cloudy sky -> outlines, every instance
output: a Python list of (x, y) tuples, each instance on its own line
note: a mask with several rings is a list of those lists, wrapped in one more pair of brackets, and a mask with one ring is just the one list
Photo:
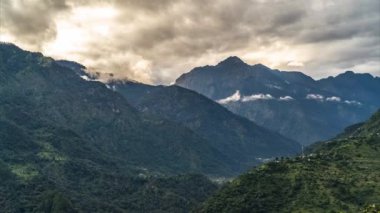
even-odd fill
[(174, 81), (181, 73), (187, 72), (195, 66), (212, 65), (231, 55), (237, 55), (249, 64), (262, 63), (270, 67), (285, 70), (301, 70), (315, 78), (335, 75), (345, 70), (353, 70), (357, 72), (369, 72), (375, 75), (380, 75), (380, 0), (218, 0), (209, 1), (203, 0), (0, 0), (0, 41), (13, 42), (23, 48), (34, 51), (38, 51), (55, 58), (73, 60), (83, 64), (93, 71), (112, 73), (121, 78), (127, 78), (154, 84), (167, 84)]

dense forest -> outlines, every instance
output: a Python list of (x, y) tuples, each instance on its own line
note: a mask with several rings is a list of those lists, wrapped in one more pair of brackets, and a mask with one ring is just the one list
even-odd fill
[(44, 57), (40, 54), (24, 51), (11, 44), (0, 44), (0, 202), (1, 212), (139, 212), (143, 211), (172, 212), (186, 212), (213, 192), (217, 187), (203, 175), (185, 175), (185, 173), (201, 173), (211, 175), (231, 174), (235, 168), (231, 161), (205, 143), (203, 139), (185, 128), (167, 121), (144, 116), (127, 103), (125, 99), (99, 82), (84, 81), (74, 71), (61, 66), (52, 59)]
[(380, 201), (380, 110), (367, 123), (355, 125), (355, 129), (351, 128), (350, 133), (339, 137), (333, 140), (320, 143), (311, 148), (307, 155), (294, 158), (281, 158), (269, 163), (262, 165), (239, 177), (226, 185), (203, 205), (200, 212), (279, 212), (325, 212), (357, 212), (361, 211), (376, 212), (380, 211), (379, 207)]

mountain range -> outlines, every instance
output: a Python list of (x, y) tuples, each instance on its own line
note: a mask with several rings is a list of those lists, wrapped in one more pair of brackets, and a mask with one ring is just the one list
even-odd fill
[[(276, 133), (267, 130), (254, 124), (250, 121), (234, 114), (209, 99), (194, 92), (178, 87), (163, 88), (168, 93), (163, 96), (151, 96), (151, 101), (159, 100), (162, 107), (170, 103), (162, 98), (177, 93), (187, 96), (183, 101), (197, 101), (204, 104), (199, 111), (188, 111), (191, 105), (184, 105), (184, 109), (177, 105), (173, 110), (181, 111), (185, 117), (187, 113), (199, 113), (199, 121), (194, 120), (193, 124), (187, 119), (174, 119), (170, 113), (165, 116), (158, 111), (145, 112), (139, 108), (131, 97), (116, 90), (115, 85), (105, 84), (95, 80), (96, 76), (87, 75), (80, 64), (67, 61), (56, 61), (39, 53), (29, 52), (9, 43), (0, 43), (0, 175), (3, 180), (0, 185), (0, 205), (8, 212), (58, 211), (71, 212), (102, 212), (106, 211), (119, 212), (126, 210), (132, 212), (157, 211), (187, 212), (218, 188), (203, 175), (186, 175), (190, 173), (199, 173), (212, 177), (231, 177), (261, 162), (260, 158), (273, 157), (277, 155), (293, 155), (299, 151), (299, 144)], [(229, 121), (224, 125), (220, 125), (216, 114), (212, 115), (207, 123), (207, 114), (211, 110), (202, 107), (210, 107)], [(218, 131), (226, 131), (226, 136), (233, 138), (223, 140)], [(208, 128), (191, 128), (199, 122)], [(206, 131), (215, 131), (208, 138)], [(232, 127), (236, 124), (241, 129), (237, 131)], [(230, 150), (223, 147), (228, 145)]]
[(156, 116), (176, 123), (190, 129), (203, 138), (208, 141), (211, 146), (231, 159), (235, 160), (241, 166), (240, 171), (243, 171), (261, 162), (265, 159), (272, 158), (275, 156), (287, 156), (296, 154), (300, 152), (301, 148), (299, 144), (276, 133), (268, 130), (259, 126), (245, 118), (236, 115), (220, 105), (202, 95), (190, 90), (176, 86), (152, 86), (134, 82), (126, 81), (114, 81), (106, 84), (124, 96), (130, 103), (140, 111), (151, 116)]
[(233, 112), (249, 119), (259, 125), (274, 131), (305, 145), (330, 138), (342, 131), (346, 126), (365, 120), (380, 107), (380, 78), (367, 74), (360, 74), (348, 71), (337, 76), (319, 80), (315, 80), (301, 72), (289, 71), (282, 71), (269, 68), (261, 64), (249, 65), (236, 56), (228, 58), (214, 66), (197, 67), (181, 76), (174, 83), (179, 86), (193, 90), (221, 104)]
[(54, 130), (67, 132), (91, 148), (120, 160), (123, 165), (127, 164), (136, 167), (142, 167), (149, 170), (153, 169), (157, 171), (173, 173), (186, 171), (201, 172), (211, 174), (221, 174), (232, 170), (231, 161), (208, 145), (205, 141), (186, 128), (177, 125), (165, 120), (144, 116), (133, 107), (119, 94), (109, 89), (100, 82), (83, 80), (72, 70), (61, 66), (52, 59), (44, 57), (40, 54), (24, 51), (12, 45), (2, 45), (1, 50), (0, 105), (1, 119), (9, 125), (28, 130), (30, 134), (45, 137), (49, 136), (44, 130), (48, 131)]
[[(370, 210), (379, 201), (379, 116), (379, 111), (370, 120), (347, 127), (344, 132), (327, 141), (315, 143), (305, 150), (306, 155), (291, 157), (302, 151), (298, 142), (302, 136), (313, 133), (320, 138), (328, 137), (324, 127), (307, 133), (294, 131), (296, 127), (301, 131), (300, 123), (294, 122), (289, 128), (294, 134), (279, 131), (271, 126), (263, 127), (242, 114), (234, 114), (234, 109), (242, 109), (245, 103), (253, 104), (247, 111), (261, 109), (252, 107), (259, 102), (277, 102), (278, 105), (268, 105), (267, 110), (293, 112), (282, 104), (294, 103), (295, 114), (310, 112), (313, 116), (296, 117), (306, 125), (321, 125), (320, 120), (349, 117), (344, 122), (363, 120), (377, 105), (378, 78), (365, 74), (346, 73), (339, 76), (316, 81), (300, 73), (272, 70), (262, 65), (249, 66), (234, 56), (214, 67), (197, 68), (187, 75), (205, 75), (200, 80), (214, 81), (216, 69), (225, 81), (219, 82), (221, 86), (231, 85), (227, 92), (211, 89), (213, 95), (207, 95), (207, 89), (195, 91), (177, 85), (165, 86), (153, 86), (125, 80), (98, 81), (98, 74), (89, 74), (84, 66), (72, 61), (55, 60), (38, 53), (26, 51), (10, 43), (0, 43), (0, 207), (2, 212), (219, 212), (276, 212), (280, 209), (285, 211), (348, 211), (356, 212), (367, 206)], [(334, 121), (327, 120), (323, 123), (332, 128), (343, 129), (342, 120)], [(246, 83), (246, 90), (236, 86), (235, 82)], [(253, 79), (259, 87), (250, 87)], [(273, 89), (266, 93), (260, 87)], [(231, 181), (227, 181), (242, 173), (246, 173)]]
[(0, 47), (0, 202), (1, 212), (122, 212), (161, 211), (188, 212), (193, 205), (205, 199), (217, 187), (203, 175), (188, 175), (184, 173), (200, 173), (211, 176), (229, 176), (238, 173), (236, 163), (210, 146), (207, 141), (186, 128), (166, 120), (145, 116), (128, 103), (123, 96), (107, 88), (103, 83), (84, 80), (73, 70), (62, 66), (51, 58), (44, 57), (42, 54), (25, 51), (12, 44), (2, 43)]

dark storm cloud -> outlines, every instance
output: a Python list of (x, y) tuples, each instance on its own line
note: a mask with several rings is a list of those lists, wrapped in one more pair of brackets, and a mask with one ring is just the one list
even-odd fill
[(55, 16), (60, 12), (68, 9), (69, 8), (65, 0), (44, 0), (38, 1), (16, 0), (1, 0), (1, 28), (5, 28), (12, 34), (27, 42), (42, 43), (54, 38), (56, 31), (54, 21)]
[(302, 30), (300, 40), (308, 43), (315, 42), (332, 41), (336, 40), (349, 39), (355, 37), (379, 37), (380, 35), (379, 19), (380, 15), (380, 1), (374, 1), (362, 0), (364, 1), (351, 2), (349, 1), (345, 2), (346, 7), (342, 7), (343, 1), (342, 4), (332, 6), (325, 9), (322, 14), (321, 11), (313, 11), (308, 14), (314, 17), (315, 21), (310, 23), (309, 27)]
[[(128, 77), (147, 82), (166, 83), (173, 81), (177, 76), (195, 66), (214, 63), (229, 55), (239, 55), (249, 62), (261, 62), (282, 69), (295, 69), (288, 64), (305, 65), (300, 68), (317, 77), (324, 75), (335, 74), (341, 69), (359, 68), (372, 73), (378, 73), (380, 40), (380, 1), (376, 0), (316, 0), (312, 1), (306, 0), (217, 0), (213, 1), (195, 0), (157, 0), (153, 1), (143, 0), (68, 0), (64, 1), (2, 0), (2, 31), (14, 36), (18, 41), (30, 44), (35, 42), (36, 47), (49, 53), (49, 48), (40, 48), (54, 42), (60, 23), (64, 22), (65, 29), (72, 27), (82, 34), (77, 36), (83, 42), (68, 54), (61, 53), (56, 55), (69, 58), (74, 55), (76, 60), (89, 63), (93, 69), (106, 72), (114, 72), (119, 77)], [(103, 23), (103, 19), (92, 20), (83, 17), (75, 18), (77, 8), (93, 8), (111, 7), (118, 11), (116, 15)], [(105, 34), (93, 32), (98, 26), (108, 27)]]

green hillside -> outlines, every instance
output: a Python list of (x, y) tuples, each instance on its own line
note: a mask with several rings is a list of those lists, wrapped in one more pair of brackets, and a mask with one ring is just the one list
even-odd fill
[(292, 159), (283, 159), (265, 164), (241, 176), (225, 186), (219, 192), (204, 203), (201, 212), (358, 212), (373, 204), (380, 205), (380, 110), (370, 120), (358, 128), (348, 137), (325, 142), (313, 148), (312, 152), (306, 156)]
[(106, 88), (103, 83), (83, 80), (73, 71), (57, 64), (53, 59), (44, 57), (40, 54), (24, 51), (14, 45), (0, 43), (0, 212), (143, 212), (186, 212), (213, 192), (217, 187), (204, 176), (183, 174), (196, 172), (211, 175), (233, 174), (229, 159), (206, 144), (204, 140), (186, 128), (162, 119), (157, 119), (143, 115), (136, 110), (119, 94)]
[(84, 142), (77, 145), (90, 144), (91, 149), (95, 149), (103, 154), (119, 159), (122, 165), (126, 164), (137, 167), (143, 167), (147, 169), (169, 174), (187, 172), (201, 172), (212, 175), (233, 174), (231, 161), (209, 145), (201, 138), (186, 128), (166, 120), (149, 117), (140, 113), (134, 108), (119, 94), (106, 88), (103, 83), (83, 80), (72, 70), (59, 66), (53, 59), (44, 57), (40, 54), (24, 51), (13, 45), (1, 44), (0, 55), (0, 118), (11, 123), (17, 128), (24, 129), (27, 135), (34, 135), (36, 131), (46, 136), (44, 129), (60, 129), (71, 132)]

